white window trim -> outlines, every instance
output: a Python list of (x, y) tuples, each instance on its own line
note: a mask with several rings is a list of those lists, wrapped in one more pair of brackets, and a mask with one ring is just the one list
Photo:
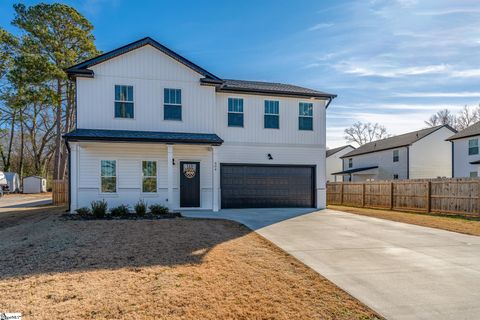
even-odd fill
[[(263, 128), (269, 130), (271, 129), (276, 130), (280, 129), (280, 101), (276, 100), (264, 100), (264, 115), (278, 116), (279, 121), (278, 122), (278, 127), (276, 128), (266, 128), (265, 125), (265, 120), (264, 118), (264, 123)], [(269, 113), (265, 112), (265, 102), (267, 102), (268, 101), (273, 102), (277, 102), (278, 104), (278, 113)]]
[[(158, 194), (159, 185), (158, 182), (159, 181), (158, 174), (158, 168), (159, 168), (157, 160), (152, 160), (144, 159), (140, 161), (140, 175), (141, 179), (140, 184), (140, 192), (145, 195), (151, 195)], [(156, 164), (156, 175), (154, 176), (144, 176), (143, 173), (143, 162), (155, 162)], [(143, 179), (146, 178), (151, 178), (154, 177), (156, 178), (156, 190), (153, 192), (144, 192), (143, 189)]]
[[(313, 109), (314, 105), (312, 102), (299, 101), (298, 106), (298, 118), (311, 118), (312, 120), (312, 129), (300, 129), (300, 127), (298, 124), (298, 130), (301, 131), (314, 131), (314, 123), (313, 119), (314, 115)], [(312, 115), (310, 116), (300, 115), (300, 104), (311, 104), (312, 106)]]
[[(111, 159), (100, 159), (99, 162), (99, 194), (105, 196), (114, 196), (118, 195), (118, 188), (119, 182), (118, 184), (119, 179), (118, 172), (118, 166), (119, 162), (118, 159), (114, 159), (110, 158)], [(102, 171), (101, 173), (102, 165), (102, 161), (115, 161), (115, 176), (116, 180), (115, 188), (116, 192), (103, 192), (102, 189)], [(114, 177), (112, 176), (104, 176), (107, 177)]]
[[(230, 126), (228, 122), (228, 114), (232, 113), (233, 114), (241, 114), (244, 116), (244, 97), (227, 97), (227, 127), (232, 128), (244, 128), (245, 126), (245, 117), (244, 117), (243, 118), (243, 125), (241, 126)], [(235, 99), (242, 100), (242, 112), (236, 111), (230, 111), (229, 108), (229, 103), (228, 103), (230, 99)]]
[[(180, 88), (169, 88), (165, 87), (163, 93), (164, 91), (163, 101), (164, 99), (163, 106), (163, 120), (165, 121), (169, 121), (182, 122), (183, 120), (183, 108), (182, 103), (166, 103), (165, 100), (165, 89), (172, 90), (180, 90), (180, 96), (182, 96), (182, 89)], [(165, 119), (165, 105), (178, 106), (180, 106), (182, 111), (181, 112), (181, 118), (179, 119)]]
[[(131, 84), (114, 84), (113, 90), (114, 98), (113, 118), (115, 120), (135, 120), (136, 118), (137, 112), (136, 114), (135, 105), (136, 105), (135, 98), (136, 94), (135, 93), (135, 89), (133, 85)], [(133, 103), (133, 109), (134, 117), (130, 118), (122, 117), (116, 117), (115, 114), (115, 103), (117, 102), (124, 102)], [(115, 87), (118, 86), (125, 86), (132, 87), (132, 93), (133, 97), (132, 101), (117, 100), (115, 96)]]

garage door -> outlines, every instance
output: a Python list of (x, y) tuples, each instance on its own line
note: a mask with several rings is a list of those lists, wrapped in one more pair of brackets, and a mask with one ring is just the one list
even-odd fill
[(315, 203), (314, 194), (314, 166), (296, 166), (280, 165), (276, 166), (260, 165), (241, 165), (221, 164), (221, 200), (222, 208), (259, 208), (282, 207), (314, 207)]

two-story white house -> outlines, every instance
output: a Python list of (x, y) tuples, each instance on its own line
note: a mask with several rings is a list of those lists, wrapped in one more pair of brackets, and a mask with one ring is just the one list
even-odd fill
[(479, 150), (480, 128), (480, 122), (478, 122), (446, 139), (452, 143), (453, 157), (452, 169), (454, 177), (480, 177), (480, 157)]
[(343, 170), (343, 161), (342, 156), (355, 149), (353, 146), (349, 145), (339, 147), (335, 148), (326, 150), (326, 172), (327, 182), (339, 182), (343, 181), (343, 176), (339, 175), (334, 175), (332, 174)]
[(326, 204), (325, 180), (326, 109), (335, 95), (287, 84), (221, 79), (150, 38), (145, 38), (71, 67), (67, 71), (70, 78), (76, 82), (77, 98), (76, 129), (64, 135), (69, 150), (70, 210), (89, 205), (91, 201), (105, 199), (110, 206), (125, 204), (132, 205), (143, 198), (148, 204), (161, 203), (174, 210), (190, 208), (216, 210), (220, 208), (275, 207), (309, 207), (324, 208)]
[(363, 145), (341, 157), (344, 161), (343, 170), (332, 174), (344, 176), (344, 181), (369, 181), (403, 179), (416, 179), (446, 177), (451, 177), (452, 171), (452, 153), (450, 144), (444, 140), (457, 131), (447, 125), (441, 125), (371, 142)]

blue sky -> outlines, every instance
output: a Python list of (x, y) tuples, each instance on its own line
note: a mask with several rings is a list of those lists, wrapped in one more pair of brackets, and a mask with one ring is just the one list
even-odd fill
[[(148, 35), (220, 77), (292, 83), (339, 94), (327, 111), (327, 146), (332, 147), (344, 144), (343, 130), (357, 120), (382, 123), (393, 135), (422, 128), (429, 115), (442, 108), (449, 108), (455, 111), (466, 105), (480, 104), (480, 2), (476, 0), (440, 0), (290, 1), (138, 1), (116, 0), (72, 0), (64, 2), (75, 7), (94, 24), (97, 48), (106, 51)], [(12, 4), (17, 1), (2, 1), (0, 25), (11, 31), (16, 31), (8, 24), (13, 16)], [(39, 1), (23, 1), (28, 5)]]

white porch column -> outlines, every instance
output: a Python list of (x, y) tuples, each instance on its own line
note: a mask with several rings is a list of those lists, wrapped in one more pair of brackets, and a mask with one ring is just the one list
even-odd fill
[(219, 172), (220, 170), (218, 162), (218, 151), (216, 146), (212, 146), (212, 198), (213, 196), (212, 203), (214, 213), (219, 211)]
[(78, 199), (77, 195), (78, 183), (78, 143), (74, 143), (70, 145), (70, 174), (69, 172), (70, 178), (70, 186), (69, 184), (70, 192), (70, 213), (74, 213), (77, 208), (78, 210)]
[(168, 209), (173, 210), (174, 203), (173, 202), (173, 145), (168, 144), (170, 145), (167, 145), (167, 172), (168, 192)]

